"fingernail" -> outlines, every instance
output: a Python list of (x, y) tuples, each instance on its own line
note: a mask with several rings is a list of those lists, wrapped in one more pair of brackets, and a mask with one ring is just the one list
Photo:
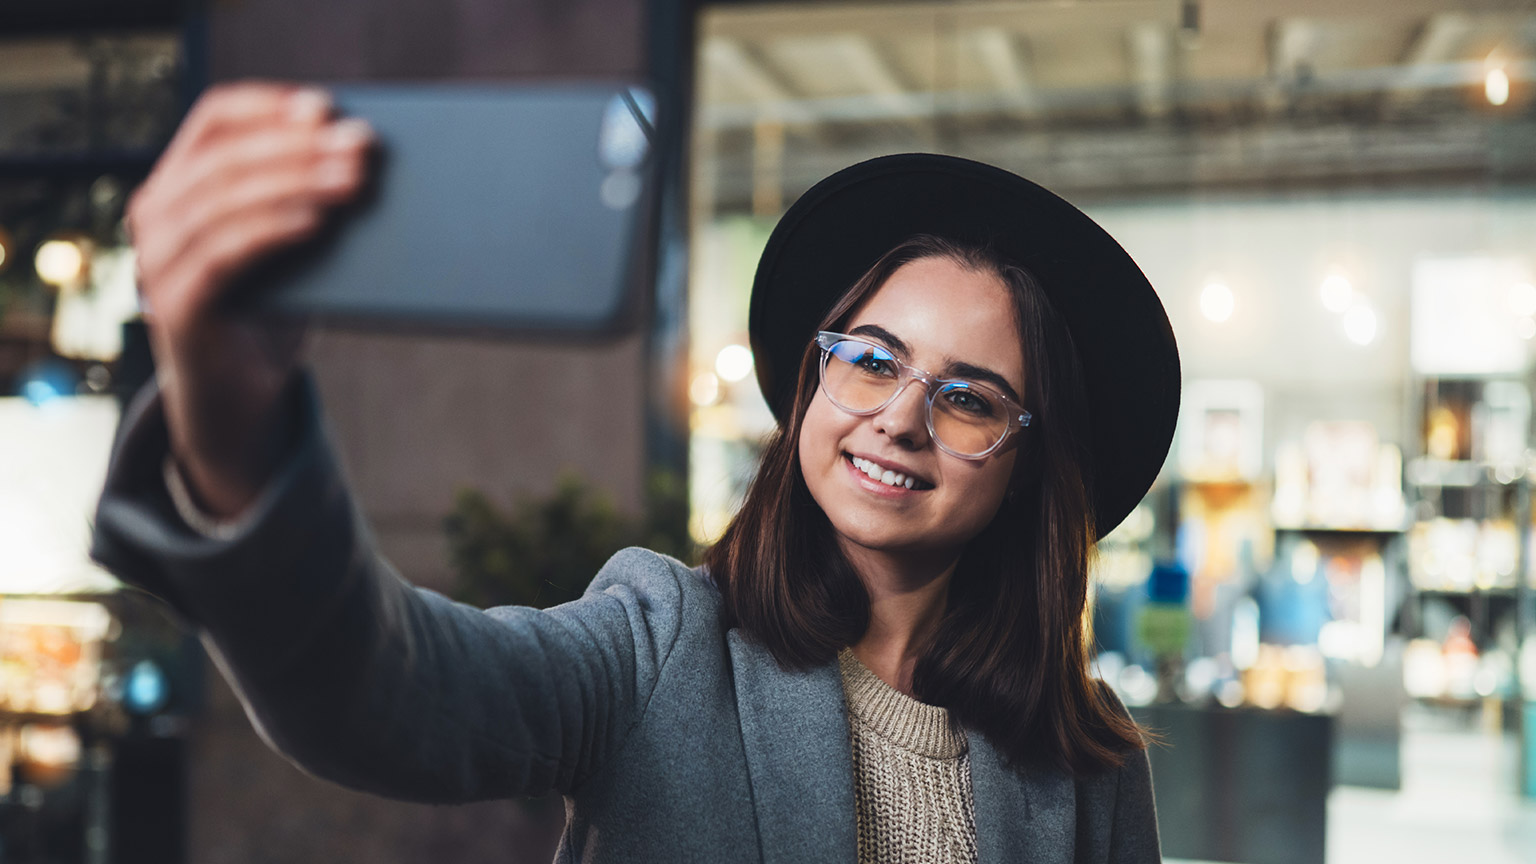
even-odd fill
[(372, 130), (366, 121), (357, 118), (350, 118), (336, 122), (322, 133), (321, 145), (323, 149), (330, 151), (344, 151), (358, 148), (370, 142), (374, 136)]
[(328, 94), (321, 90), (310, 88), (306, 88), (293, 93), (289, 98), (288, 112), (291, 119), (298, 120), (315, 120), (323, 117), (330, 111), (331, 103)]

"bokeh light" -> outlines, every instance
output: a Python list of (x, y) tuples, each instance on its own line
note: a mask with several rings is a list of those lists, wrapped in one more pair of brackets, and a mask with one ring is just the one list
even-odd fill
[(77, 281), (83, 276), (85, 268), (85, 252), (78, 242), (66, 239), (52, 239), (45, 242), (38, 247), (35, 258), (35, 267), (39, 278), (50, 285), (61, 286)]
[(1361, 346), (1368, 346), (1376, 339), (1378, 325), (1376, 313), (1368, 303), (1360, 302), (1352, 307), (1344, 314), (1343, 323), (1345, 334), (1350, 341)]
[(751, 350), (745, 346), (738, 344), (730, 344), (721, 349), (716, 358), (715, 370), (719, 377), (725, 381), (734, 383), (743, 380), (752, 372), (754, 360)]
[(1354, 290), (1352, 285), (1346, 277), (1338, 273), (1332, 273), (1321, 282), (1320, 292), (1323, 305), (1330, 311), (1339, 314), (1347, 312), (1354, 297)]
[(1510, 93), (1510, 81), (1507, 73), (1501, 66), (1488, 70), (1485, 79), (1485, 95), (1488, 102), (1494, 106), (1501, 106), (1507, 103)]
[(1235, 300), (1232, 291), (1225, 283), (1213, 280), (1207, 283), (1200, 294), (1200, 308), (1203, 315), (1209, 320), (1216, 323), (1226, 322), (1234, 312)]

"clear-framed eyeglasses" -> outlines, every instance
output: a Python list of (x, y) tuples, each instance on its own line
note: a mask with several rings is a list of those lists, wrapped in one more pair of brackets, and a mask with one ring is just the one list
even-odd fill
[(815, 340), (821, 350), (820, 381), (824, 393), (834, 405), (853, 415), (874, 415), (893, 402), (912, 380), (922, 381), (926, 389), (926, 424), (931, 437), (942, 450), (961, 459), (982, 459), (1000, 447), (1014, 431), (1030, 425), (1033, 415), (1012, 399), (985, 383), (959, 378), (938, 377), (900, 361), (889, 349), (867, 339), (821, 330)]

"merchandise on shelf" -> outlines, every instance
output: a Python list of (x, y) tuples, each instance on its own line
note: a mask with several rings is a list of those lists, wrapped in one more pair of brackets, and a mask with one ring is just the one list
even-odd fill
[(1406, 518), (1406, 504), (1401, 485), (1402, 465), (1401, 449), (1392, 444), (1379, 442), (1376, 427), (1363, 421), (1315, 422), (1308, 426), (1302, 443), (1288, 442), (1278, 446), (1275, 459), (1275, 492), (1270, 512), (1278, 528), (1328, 528), (1348, 530), (1401, 530)]
[(1455, 591), (1514, 587), (1520, 541), (1513, 519), (1451, 519), (1442, 517), (1419, 522), (1409, 531), (1409, 576), (1413, 585), (1421, 590)]
[(0, 598), (0, 711), (21, 714), (67, 715), (92, 708), (98, 696), (101, 642), (111, 625), (111, 614), (100, 604), (53, 600)]

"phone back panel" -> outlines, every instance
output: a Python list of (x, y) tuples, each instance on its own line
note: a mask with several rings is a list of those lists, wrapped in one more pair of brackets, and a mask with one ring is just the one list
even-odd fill
[(332, 88), (339, 113), (366, 118), (380, 140), (375, 177), (368, 192), (325, 235), (268, 263), (253, 288), (254, 302), (276, 309), (350, 322), (504, 329), (606, 330), (616, 326), (636, 288), (651, 206), (650, 105), (646, 92), (618, 85), (467, 86), (462, 85), (356, 86)]

